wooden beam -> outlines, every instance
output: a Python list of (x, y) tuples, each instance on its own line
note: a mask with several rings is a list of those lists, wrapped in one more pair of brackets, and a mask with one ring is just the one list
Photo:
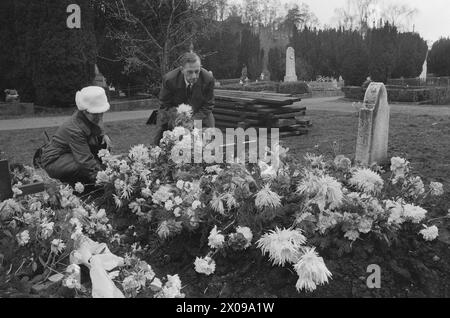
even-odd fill
[(41, 183), (35, 183), (22, 186), (19, 187), (19, 188), (22, 192), (22, 196), (39, 193), (45, 191), (45, 184), (40, 182)]
[(0, 201), (2, 201), (13, 197), (13, 193), (11, 187), (11, 178), (10, 173), (9, 164), (7, 160), (0, 160)]

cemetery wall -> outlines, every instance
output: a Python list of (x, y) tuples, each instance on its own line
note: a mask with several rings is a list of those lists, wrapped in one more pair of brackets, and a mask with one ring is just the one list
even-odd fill
[(450, 77), (429, 77), (424, 81), (418, 78), (414, 78), (394, 79), (388, 79), (387, 84), (388, 85), (409, 86), (422, 86), (443, 87), (450, 87)]
[(29, 115), (34, 114), (34, 104), (32, 103), (6, 103), (0, 102), (0, 116), (6, 116), (25, 115)]
[[(390, 86), (386, 86), (388, 93), (389, 102), (418, 103), (438, 105), (450, 105), (450, 87), (412, 87), (406, 88), (402, 86), (388, 85)], [(346, 99), (347, 98), (353, 100), (363, 101), (365, 92), (360, 86), (347, 86), (342, 88)]]

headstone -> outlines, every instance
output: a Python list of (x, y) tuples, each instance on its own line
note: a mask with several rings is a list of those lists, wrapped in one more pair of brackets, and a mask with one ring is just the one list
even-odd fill
[(295, 61), (295, 52), (293, 48), (292, 47), (288, 47), (286, 53), (286, 75), (284, 79), (284, 82), (296, 82), (298, 79), (296, 74)]
[(103, 75), (99, 70), (98, 66), (96, 64), (95, 66), (95, 77), (92, 84), (94, 86), (98, 86), (103, 88), (107, 88), (108, 87), (106, 81), (105, 77)]
[(355, 161), (365, 166), (369, 166), (375, 163), (381, 165), (387, 161), (390, 112), (390, 107), (388, 103), (388, 98), (387, 91), (383, 83), (378, 83), (372, 82), (366, 90), (363, 106), (359, 114), (359, 122)]
[(11, 198), (13, 195), (11, 187), (11, 179), (10, 174), (9, 165), (7, 160), (0, 160), (0, 202), (7, 199)]

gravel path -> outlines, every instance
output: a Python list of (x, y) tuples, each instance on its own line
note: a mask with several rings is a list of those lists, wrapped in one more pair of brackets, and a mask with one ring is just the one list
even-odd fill
[[(69, 116), (60, 116), (58, 117), (43, 117), (27, 118), (0, 120), (0, 131), (56, 127), (61, 125)], [(327, 97), (325, 98), (312, 98), (302, 100), (299, 105), (305, 106), (310, 110), (337, 111), (340, 112), (356, 112), (356, 109), (351, 102), (345, 101), (338, 97)], [(450, 106), (415, 105), (391, 104), (391, 113), (402, 113), (414, 115), (419, 115), (450, 116)], [(138, 111), (127, 111), (106, 113), (104, 120), (106, 123), (119, 121), (141, 119), (147, 119), (153, 110), (140, 110)]]
[[(59, 116), (57, 117), (44, 117), (26, 118), (14, 119), (0, 120), (0, 131), (31, 129), (39, 128), (58, 127), (67, 120), (71, 116)], [(111, 112), (105, 114), (104, 119), (104, 123), (129, 120), (144, 119), (148, 119), (152, 112), (152, 110), (142, 110), (138, 111), (133, 111)]]

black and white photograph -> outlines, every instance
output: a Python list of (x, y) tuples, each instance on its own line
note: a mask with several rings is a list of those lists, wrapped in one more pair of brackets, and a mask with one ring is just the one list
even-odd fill
[(0, 0), (0, 298), (46, 299), (131, 298), (174, 299), (160, 308), (171, 314), (195, 313), (204, 316), (216, 313), (280, 313), (282, 308), (296, 310), (304, 299), (419, 298), (450, 298), (450, 0)]

